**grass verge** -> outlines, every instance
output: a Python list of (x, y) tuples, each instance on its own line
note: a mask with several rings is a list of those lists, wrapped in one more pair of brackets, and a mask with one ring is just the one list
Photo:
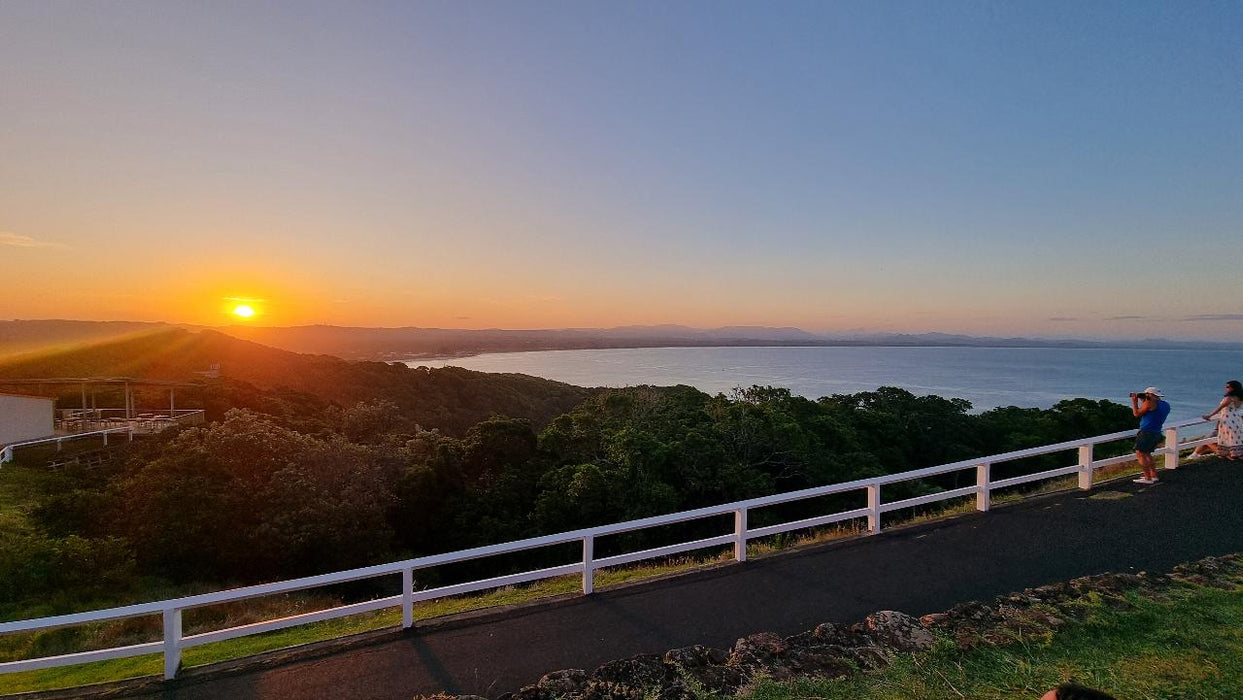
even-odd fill
[(1121, 610), (1097, 604), (1085, 620), (1067, 625), (1049, 638), (1024, 639), (1004, 647), (982, 647), (963, 652), (948, 641), (927, 654), (902, 656), (886, 669), (844, 680), (803, 680), (784, 683), (761, 681), (746, 694), (746, 700), (943, 700), (949, 698), (988, 700), (1035, 699), (1061, 682), (1072, 681), (1107, 692), (1122, 700), (1232, 700), (1243, 697), (1243, 592), (1190, 586), (1175, 588), (1165, 599), (1154, 600), (1134, 595), (1127, 597), (1134, 608)]

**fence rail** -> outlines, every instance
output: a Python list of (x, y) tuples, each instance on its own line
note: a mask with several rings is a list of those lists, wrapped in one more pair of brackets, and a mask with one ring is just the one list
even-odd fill
[[(748, 540), (866, 517), (868, 534), (880, 534), (882, 513), (975, 495), (978, 511), (989, 511), (994, 490), (1077, 474), (1079, 489), (1092, 489), (1095, 470), (1133, 460), (1131, 454), (1094, 460), (1093, 446), (1131, 438), (1134, 430), (1115, 433), (1003, 453), (911, 471), (800, 490), (709, 507), (350, 570), (173, 599), (88, 612), (0, 623), (0, 634), (30, 632), (158, 614), (163, 618), (163, 641), (56, 656), (0, 663), (0, 674), (163, 652), (165, 678), (173, 678), (179, 669), (182, 649), (204, 644), (373, 611), (401, 607), (403, 629), (413, 626), (413, 603), (571, 574), (581, 576), (583, 594), (593, 593), (595, 570), (707, 548), (733, 545), (735, 561), (745, 561)], [(397, 574), (402, 576), (400, 593), (385, 598), (187, 636), (182, 633), (183, 610)], [(575, 542), (582, 544), (581, 562), (423, 590), (414, 590), (415, 570)], [(728, 534), (603, 558), (594, 559), (594, 539), (649, 528), (733, 514), (734, 530)], [(754, 529), (747, 527), (749, 510), (854, 491), (866, 491), (868, 506)], [(887, 503), (881, 499), (883, 486), (973, 469), (977, 478), (974, 485)], [(1073, 450), (1078, 453), (1075, 464), (1033, 474), (993, 481), (990, 476), (993, 464)], [(1165, 446), (1155, 452), (1164, 455), (1164, 468), (1177, 469), (1180, 451), (1212, 441), (1204, 435), (1186, 438), (1179, 430), (1206, 422), (1196, 419), (1173, 424), (1165, 430)]]
[(14, 457), (14, 449), (24, 448), (48, 444), (55, 444), (58, 452), (61, 450), (64, 442), (87, 437), (94, 437), (103, 436), (102, 446), (109, 445), (109, 435), (125, 433), (132, 442), (134, 430), (131, 426), (120, 427), (63, 435), (19, 442), (6, 445), (0, 451), (0, 465), (12, 461)]

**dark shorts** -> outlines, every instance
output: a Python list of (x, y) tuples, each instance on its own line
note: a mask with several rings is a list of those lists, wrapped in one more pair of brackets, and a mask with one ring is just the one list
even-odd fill
[(1163, 437), (1160, 433), (1156, 433), (1145, 431), (1139, 431), (1136, 436), (1135, 441), (1135, 451), (1142, 453), (1151, 454), (1162, 441)]

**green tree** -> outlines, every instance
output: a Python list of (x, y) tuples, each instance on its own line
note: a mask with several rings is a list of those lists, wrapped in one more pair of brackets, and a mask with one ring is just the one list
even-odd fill
[(134, 544), (142, 568), (178, 579), (213, 578), (248, 580), (322, 572), (368, 563), (389, 554), (392, 535), (384, 516), (391, 502), (389, 461), (368, 448), (337, 439), (323, 440), (282, 428), (269, 419), (247, 411), (232, 410), (224, 421), (182, 431), (151, 460), (137, 463), (118, 485), (112, 516), (118, 530)]

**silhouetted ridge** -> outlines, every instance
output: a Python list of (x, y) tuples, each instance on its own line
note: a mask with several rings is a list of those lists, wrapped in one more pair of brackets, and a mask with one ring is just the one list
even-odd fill
[(351, 362), (325, 355), (307, 355), (276, 349), (216, 332), (174, 329), (115, 340), (84, 347), (19, 358), (0, 364), (0, 379), (115, 376), (180, 381), (205, 381), (203, 372), (218, 366), (219, 382), (211, 382), (208, 399), (209, 419), (231, 407), (245, 406), (278, 414), (298, 412), (296, 405), (280, 411), (265, 410), (265, 401), (256, 393), (279, 393), (283, 402), (305, 403), (308, 412), (324, 408), (307, 399), (311, 398), (345, 407), (364, 401), (386, 400), (396, 405), (405, 421), (458, 433), (495, 414), (528, 419), (539, 425), (572, 408), (590, 394), (587, 389), (524, 375), (479, 373), (458, 368), (426, 369), (376, 362)]

